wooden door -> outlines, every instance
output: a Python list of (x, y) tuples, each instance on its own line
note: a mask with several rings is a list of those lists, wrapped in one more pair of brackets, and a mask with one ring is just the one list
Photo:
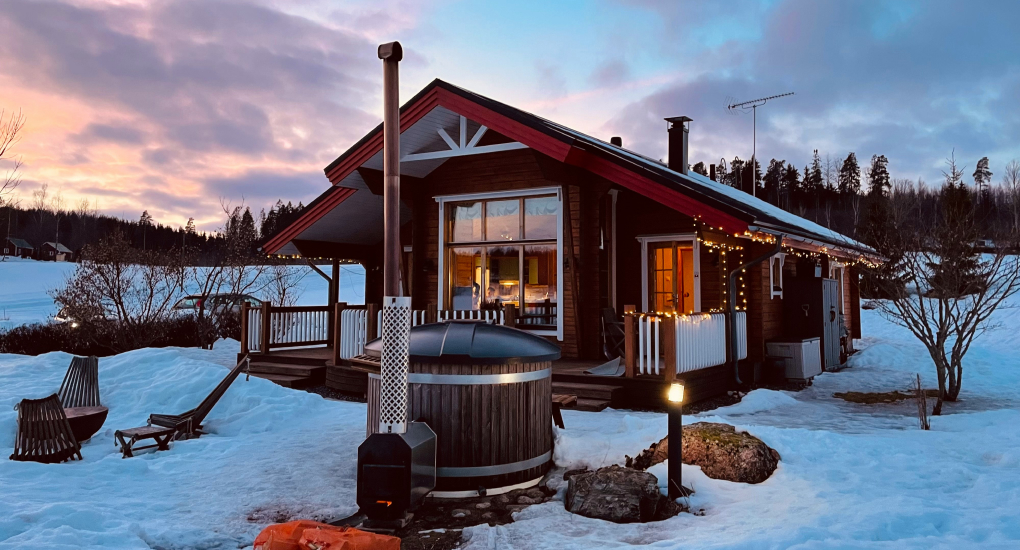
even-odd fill
[(839, 339), (840, 335), (839, 310), (838, 302), (839, 298), (839, 292), (838, 281), (831, 279), (822, 279), (822, 305), (823, 327), (822, 339), (823, 355), (823, 364), (826, 370), (839, 368), (840, 363), (840, 348)]
[(681, 313), (692, 313), (695, 308), (695, 281), (693, 247), (690, 243), (673, 241), (648, 243), (648, 310), (656, 312)]

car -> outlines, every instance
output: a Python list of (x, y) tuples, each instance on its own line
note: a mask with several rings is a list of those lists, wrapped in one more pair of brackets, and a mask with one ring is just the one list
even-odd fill
[(208, 295), (188, 295), (178, 301), (171, 309), (182, 314), (196, 314), (201, 307), (208, 313), (218, 313), (226, 311), (239, 312), (243, 303), (247, 303), (250, 308), (257, 308), (262, 306), (262, 301), (249, 295), (239, 294), (220, 293)]

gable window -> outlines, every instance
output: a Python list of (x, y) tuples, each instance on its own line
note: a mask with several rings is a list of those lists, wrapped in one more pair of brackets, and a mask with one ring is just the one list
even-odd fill
[(785, 261), (785, 253), (779, 253), (772, 257), (769, 264), (770, 268), (770, 298), (783, 297), (783, 268)]
[(438, 197), (442, 220), (440, 228), (440, 282), (439, 293), (441, 308), (453, 310), (498, 310), (509, 304), (517, 307), (518, 327), (542, 334), (562, 336), (562, 313), (559, 304), (562, 288), (560, 195), (558, 188), (500, 193)]

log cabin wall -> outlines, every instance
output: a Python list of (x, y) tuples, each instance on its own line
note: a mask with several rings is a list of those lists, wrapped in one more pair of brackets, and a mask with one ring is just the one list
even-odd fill
[(565, 357), (595, 358), (600, 350), (598, 301), (575, 300), (575, 296), (597, 296), (600, 283), (598, 266), (601, 238), (599, 224), (599, 204), (609, 187), (608, 182), (589, 173), (568, 167), (532, 150), (516, 150), (506, 152), (450, 159), (425, 178), (416, 183), (412, 208), (414, 229), (413, 242), (413, 307), (419, 309), (438, 301), (439, 270), (439, 207), (435, 196), (479, 193), (547, 187), (561, 187), (566, 207), (563, 213), (563, 294), (560, 298), (560, 305), (563, 309), (563, 342), (558, 342)]

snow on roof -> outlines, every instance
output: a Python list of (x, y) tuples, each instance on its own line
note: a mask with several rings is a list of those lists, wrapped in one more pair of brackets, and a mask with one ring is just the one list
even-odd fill
[(7, 240), (12, 244), (19, 248), (33, 249), (35, 248), (26, 241), (26, 240), (18, 238), (8, 238)]
[(60, 243), (46, 242), (43, 246), (49, 246), (55, 249), (59, 252), (66, 253), (74, 253), (69, 249)]

